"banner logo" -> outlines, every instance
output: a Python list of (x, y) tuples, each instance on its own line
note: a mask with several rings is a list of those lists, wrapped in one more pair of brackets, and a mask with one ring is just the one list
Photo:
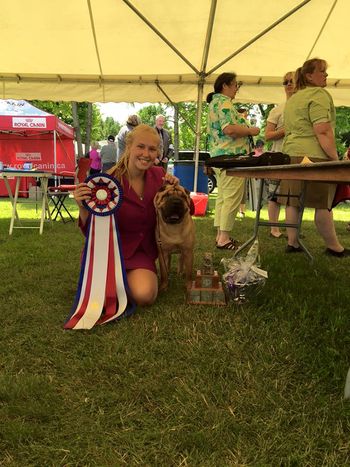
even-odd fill
[(32, 129), (43, 129), (47, 128), (46, 122), (46, 118), (44, 117), (13, 117), (12, 120), (12, 124), (13, 128)]

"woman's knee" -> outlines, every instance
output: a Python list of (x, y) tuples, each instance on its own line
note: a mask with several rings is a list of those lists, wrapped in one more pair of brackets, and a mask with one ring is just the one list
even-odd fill
[(135, 302), (139, 306), (145, 306), (152, 305), (155, 301), (157, 297), (158, 291), (158, 280), (156, 274), (151, 271), (147, 270), (140, 269), (128, 272), (128, 283), (131, 294)]
[(155, 301), (157, 297), (157, 290), (155, 290), (150, 288), (148, 289), (142, 289), (144, 290), (137, 289), (131, 290), (131, 293), (133, 298), (135, 302), (138, 306), (147, 306), (152, 305)]

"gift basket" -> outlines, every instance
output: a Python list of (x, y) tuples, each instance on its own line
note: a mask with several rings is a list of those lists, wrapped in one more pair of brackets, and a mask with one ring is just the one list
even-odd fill
[(267, 272), (259, 268), (259, 255), (258, 240), (255, 240), (245, 257), (241, 257), (235, 256), (231, 258), (223, 258), (221, 261), (224, 267), (225, 272), (222, 277), (222, 281), (224, 286), (228, 301), (231, 301), (236, 304), (241, 304), (245, 303), (255, 296), (260, 293), (265, 283), (268, 276)]

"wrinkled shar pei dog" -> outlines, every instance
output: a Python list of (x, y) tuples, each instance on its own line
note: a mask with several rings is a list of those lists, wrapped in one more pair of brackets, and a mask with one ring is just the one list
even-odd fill
[(178, 268), (178, 273), (184, 273), (187, 288), (191, 287), (193, 262), (193, 254), (195, 239), (195, 232), (194, 223), (191, 216), (194, 210), (193, 202), (190, 197), (190, 192), (186, 189), (179, 185), (166, 184), (159, 190), (154, 199), (154, 203), (157, 215), (156, 238), (158, 247), (160, 272), (160, 290), (164, 290), (168, 287), (171, 258), (172, 253), (180, 253)]

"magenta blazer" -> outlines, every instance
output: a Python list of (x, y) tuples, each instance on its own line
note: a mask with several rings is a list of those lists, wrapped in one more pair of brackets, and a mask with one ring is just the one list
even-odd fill
[[(154, 262), (158, 255), (157, 246), (155, 238), (156, 216), (155, 208), (153, 202), (155, 195), (164, 182), (163, 178), (165, 173), (162, 167), (152, 167), (145, 173), (145, 187), (142, 201), (130, 185), (125, 176), (123, 179), (123, 200), (121, 206), (115, 214), (121, 242), (122, 253), (127, 267), (127, 260), (131, 258), (138, 249), (142, 249)], [(85, 236), (90, 217), (83, 228), (79, 220), (79, 224)]]

